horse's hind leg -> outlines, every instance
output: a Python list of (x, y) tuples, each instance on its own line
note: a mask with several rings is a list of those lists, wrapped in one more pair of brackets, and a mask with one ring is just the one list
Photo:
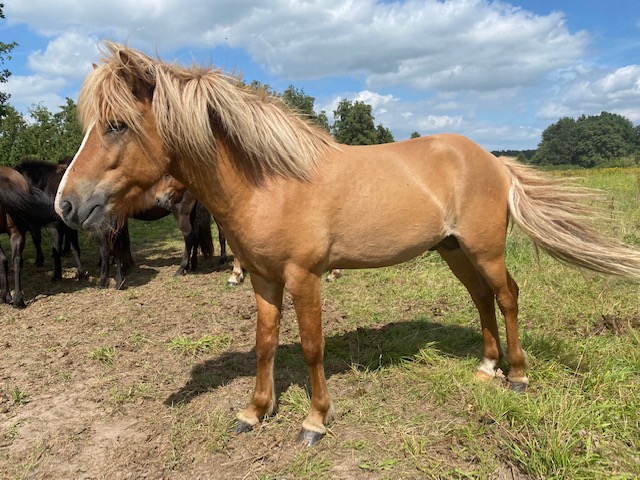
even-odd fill
[(502, 354), (495, 310), (495, 297), (491, 288), (483, 276), (476, 268), (465, 253), (459, 248), (452, 250), (441, 248), (437, 250), (455, 275), (468, 290), (478, 310), (480, 318), (483, 338), (483, 357), (475, 373), (476, 377), (480, 379), (489, 379), (495, 377), (495, 370), (501, 359)]
[(526, 356), (521, 346), (518, 334), (518, 300), (519, 290), (516, 283), (507, 271), (503, 253), (491, 255), (486, 254), (476, 257), (474, 263), (488, 283), (495, 295), (499, 307), (505, 319), (508, 352), (509, 370), (508, 378), (511, 390), (524, 392), (529, 382), (525, 374)]
[(44, 264), (44, 253), (42, 249), (42, 235), (40, 227), (35, 227), (30, 230), (34, 247), (36, 251), (36, 256), (35, 267), (42, 267)]
[(5, 303), (10, 304), (12, 300), (8, 283), (8, 260), (1, 246), (0, 247), (0, 303)]
[(232, 271), (232, 273), (228, 279), (227, 286), (234, 287), (239, 285), (244, 282), (244, 271), (241, 264), (239, 259), (236, 257), (234, 257)]

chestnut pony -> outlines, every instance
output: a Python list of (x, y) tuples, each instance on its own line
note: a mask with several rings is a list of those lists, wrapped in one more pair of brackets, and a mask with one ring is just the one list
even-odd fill
[(640, 279), (640, 252), (602, 235), (581, 220), (592, 214), (578, 205), (586, 192), (546, 177), (507, 158), (497, 158), (462, 135), (442, 134), (376, 146), (340, 146), (327, 134), (285, 108), (278, 99), (250, 88), (217, 70), (168, 64), (120, 44), (105, 42), (102, 62), (85, 79), (77, 106), (86, 135), (56, 194), (55, 209), (72, 228), (101, 227), (167, 172), (187, 186), (221, 224), (231, 248), (249, 272), (256, 299), (258, 316), (256, 335), (257, 374), (254, 393), (247, 407), (239, 412), (236, 432), (247, 431), (272, 412), (276, 404), (273, 375), (284, 287), (291, 293), (298, 322), (303, 356), (310, 372), (311, 406), (298, 437), (300, 443), (311, 446), (323, 436), (334, 413), (323, 368), (324, 342), (322, 329), (320, 289), (322, 272), (335, 268), (362, 268), (386, 266), (404, 262), (428, 250), (437, 250), (469, 292), (480, 314), (484, 354), (475, 375), (490, 378), (502, 356), (494, 300), (505, 317), (509, 366), (508, 379), (515, 390), (523, 390), (528, 382), (525, 372), (525, 356), (517, 334), (518, 287), (506, 269), (504, 254), (508, 222), (511, 218), (539, 246), (567, 263), (608, 274)]

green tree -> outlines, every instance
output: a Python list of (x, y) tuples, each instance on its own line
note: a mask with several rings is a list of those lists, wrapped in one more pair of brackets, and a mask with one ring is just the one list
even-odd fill
[(376, 128), (376, 134), (377, 142), (375, 142), (379, 144), (388, 143), (394, 143), (394, 138), (390, 130), (382, 125), (380, 123)]
[(569, 164), (573, 163), (574, 152), (576, 147), (576, 135), (575, 120), (566, 116), (548, 127), (543, 131), (541, 140), (536, 153), (532, 159), (532, 163), (537, 164), (545, 164), (556, 165)]
[(291, 84), (283, 93), (281, 96), (282, 100), (293, 110), (300, 115), (310, 120), (328, 131), (329, 129), (327, 116), (325, 111), (322, 111), (317, 115), (314, 109), (315, 98), (304, 93), (304, 89), (297, 89)]
[(557, 165), (564, 164), (569, 164), (587, 168), (607, 164), (636, 154), (639, 149), (638, 131), (628, 119), (620, 115), (603, 112), (599, 115), (591, 116), (582, 115), (577, 121), (571, 118), (563, 118), (545, 129), (537, 151), (532, 159), (532, 163)]
[(26, 157), (31, 157), (53, 162), (57, 161), (66, 156), (71, 156), (75, 154), (82, 140), (82, 134), (77, 117), (77, 107), (71, 99), (67, 98), (65, 105), (60, 107), (60, 111), (52, 113), (44, 106), (40, 104), (32, 107), (29, 111), (30, 121), (26, 121), (24, 117), (11, 106), (7, 106), (7, 114), (0, 121), (0, 157), (3, 164), (12, 166), (18, 163)]
[(342, 99), (334, 113), (335, 121), (331, 128), (331, 132), (336, 140), (340, 143), (351, 145), (371, 145), (375, 144), (393, 142), (394, 140), (390, 131), (381, 125), (375, 126), (371, 106), (360, 101), (352, 102), (346, 99)]
[(413, 132), (412, 132), (410, 137), (411, 139), (418, 138), (421, 136), (419, 132), (415, 131)]
[(619, 159), (630, 155), (637, 150), (636, 140), (634, 127), (630, 120), (620, 115), (603, 112), (597, 116), (582, 116), (576, 121), (577, 142), (574, 154), (574, 163), (587, 168), (605, 164), (615, 159)]
[(59, 149), (56, 153), (55, 161), (59, 160), (64, 157), (75, 155), (82, 141), (83, 137), (82, 129), (78, 120), (77, 107), (73, 100), (67, 97), (65, 105), (60, 106), (60, 110), (54, 114), (54, 121), (57, 127), (57, 133), (59, 137), (59, 141), (58, 145)]
[[(5, 60), (11, 60), (10, 53), (17, 44), (16, 42), (7, 43), (3, 42), (0, 42), (0, 67), (4, 66)], [(0, 118), (4, 117), (7, 113), (7, 103), (11, 95), (0, 90)], [(6, 83), (11, 75), (11, 71), (3, 67), (0, 71), (0, 83)], [(0, 2), (0, 19), (4, 19), (5, 17), (3, 13), (4, 4)]]
[(22, 115), (14, 108), (10, 105), (5, 105), (5, 115), (0, 118), (0, 165), (13, 166), (23, 159), (28, 153), (27, 139), (25, 134), (28, 127), (26, 122)]

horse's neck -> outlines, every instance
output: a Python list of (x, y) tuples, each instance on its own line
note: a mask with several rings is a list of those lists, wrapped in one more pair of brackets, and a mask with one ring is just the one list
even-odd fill
[(219, 149), (217, 158), (209, 164), (205, 165), (184, 159), (175, 160), (171, 173), (181, 182), (186, 185), (188, 189), (207, 209), (210, 213), (228, 229), (234, 224), (234, 218), (242, 209), (251, 193), (252, 188), (255, 188), (254, 179), (248, 178), (247, 174), (238, 167), (239, 161), (234, 151), (223, 145)]

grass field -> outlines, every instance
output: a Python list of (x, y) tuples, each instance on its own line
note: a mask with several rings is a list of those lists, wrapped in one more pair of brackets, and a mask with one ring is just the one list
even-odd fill
[[(254, 431), (241, 437), (228, 432), (235, 411), (251, 398), (254, 365), (251, 352), (255, 319), (249, 284), (232, 291), (223, 286), (229, 272), (205, 267), (206, 274), (172, 278), (183, 245), (173, 220), (131, 224), (132, 240), (138, 263), (127, 291), (96, 291), (91, 284), (76, 291), (25, 276), (26, 299), (37, 299), (22, 312), (0, 305), (8, 361), (0, 360), (0, 390), (6, 406), (0, 429), (0, 477), (45, 478), (60, 461), (81, 460), (92, 444), (99, 467), (57, 471), (62, 477), (115, 478), (145, 473), (152, 478), (324, 478), (561, 479), (640, 478), (640, 283), (601, 277), (568, 268), (541, 253), (538, 259), (529, 241), (515, 228), (509, 235), (506, 263), (520, 287), (521, 340), (528, 355), (530, 386), (525, 396), (505, 389), (500, 379), (479, 384), (472, 375), (482, 352), (478, 317), (465, 290), (435, 253), (427, 254), (400, 266), (371, 270), (349, 271), (335, 283), (323, 285), (326, 340), (326, 369), (337, 417), (326, 438), (312, 450), (295, 446), (295, 436), (309, 405), (309, 382), (296, 341), (297, 328), (287, 301), (276, 365), (279, 411)], [(119, 443), (90, 444), (84, 432), (68, 436), (78, 455), (70, 457), (54, 443), (41, 440), (36, 425), (39, 404), (80, 389), (80, 383), (93, 385), (77, 397), (94, 405), (97, 418), (116, 424), (132, 422), (148, 436), (128, 436), (126, 462), (116, 463), (107, 452)], [(610, 233), (640, 248), (640, 168), (574, 172), (586, 185), (604, 190)], [(65, 357), (52, 357), (47, 378), (37, 369), (38, 351), (53, 349), (47, 340), (57, 328)], [(86, 320), (86, 311), (104, 308), (101, 320)], [(75, 301), (84, 304), (85, 318), (76, 313)], [(161, 303), (171, 294), (181, 307)], [(122, 311), (120, 305), (129, 305), (135, 313), (108, 314)], [(34, 256), (29, 246), (26, 256), (32, 264)], [(145, 442), (155, 449), (145, 452)]]

